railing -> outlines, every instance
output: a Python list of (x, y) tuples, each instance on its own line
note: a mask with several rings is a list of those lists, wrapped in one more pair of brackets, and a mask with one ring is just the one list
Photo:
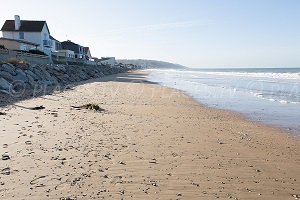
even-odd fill
[(0, 61), (2, 61), (6, 62), (12, 60), (27, 61), (25, 62), (40, 64), (45, 64), (52, 63), (52, 61), (49, 56), (33, 54), (29, 53), (21, 52), (10, 50), (0, 50)]
[(3, 61), (4, 61), (8, 60), (9, 56), (9, 51), (4, 49), (0, 49), (0, 62)]
[(86, 60), (86, 64), (89, 65), (97, 66), (96, 65), (98, 64), (94, 61)]
[(3, 54), (8, 54), (9, 52), (9, 50), (5, 49), (0, 49), (0, 53)]
[(44, 55), (34, 54), (22, 52), (17, 52), (17, 56), (20, 57), (31, 57), (40, 58), (47, 59), (50, 57), (46, 55)]
[(82, 59), (76, 58), (71, 58), (63, 56), (52, 55), (52, 59), (55, 64), (66, 64), (83, 65), (92, 65), (96, 66), (97, 65), (96, 62)]
[(43, 46), (48, 47), (52, 47), (53, 43), (52, 45), (52, 40), (43, 40)]

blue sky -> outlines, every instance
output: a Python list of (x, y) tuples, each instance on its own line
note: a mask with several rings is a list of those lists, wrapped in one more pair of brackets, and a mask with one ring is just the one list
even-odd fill
[(114, 56), (118, 58), (135, 58), (152, 59), (168, 61), (192, 67), (300, 67), (300, 0), (294, 0), (167, 0), (87, 0), (83, 1), (73, 0), (54, 0), (48, 1), (26, 0), (10, 0), (1, 2), (0, 13), (0, 21), (1, 27), (6, 19), (12, 19), (16, 13), (24, 20), (46, 20), (52, 35), (59, 40), (69, 39), (75, 42), (91, 48), (93, 56)]

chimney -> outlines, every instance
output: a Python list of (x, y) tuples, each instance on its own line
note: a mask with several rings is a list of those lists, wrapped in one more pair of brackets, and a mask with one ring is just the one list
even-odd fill
[(20, 16), (18, 15), (13, 16), (15, 17), (15, 30), (19, 30), (20, 29), (21, 23)]

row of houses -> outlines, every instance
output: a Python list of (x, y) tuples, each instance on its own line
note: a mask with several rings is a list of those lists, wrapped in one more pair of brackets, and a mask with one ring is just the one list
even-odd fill
[(71, 62), (90, 63), (103, 64), (108, 63), (111, 65), (115, 65), (116, 62), (114, 57), (102, 58), (99, 59), (95, 57), (92, 57), (91, 53), (90, 48), (73, 42), (69, 40), (61, 42), (51, 35), (49, 28), (46, 21), (21, 20), (19, 15), (15, 15), (14, 20), (6, 20), (4, 24), (1, 29), (3, 37), (0, 38), (0, 45), (4, 48), (11, 50), (30, 52), (32, 50), (37, 50), (42, 52), (50, 57), (53, 62)]

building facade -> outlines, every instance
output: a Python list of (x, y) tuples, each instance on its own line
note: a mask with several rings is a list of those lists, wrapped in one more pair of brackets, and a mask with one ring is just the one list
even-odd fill
[(22, 40), (34, 43), (39, 45), (38, 49), (43, 52), (49, 55), (51, 54), (52, 42), (52, 40), (50, 40), (50, 32), (48, 27), (46, 21), (36, 21), (24, 20), (20, 20), (20, 16), (16, 15), (14, 20), (6, 20), (1, 30), (4, 38), (12, 39), (17, 40)]
[(69, 40), (67, 41), (61, 42), (62, 48), (62, 49), (67, 50), (73, 51), (75, 54), (75, 58), (80, 59), (86, 59), (85, 56), (85, 54), (84, 47)]

